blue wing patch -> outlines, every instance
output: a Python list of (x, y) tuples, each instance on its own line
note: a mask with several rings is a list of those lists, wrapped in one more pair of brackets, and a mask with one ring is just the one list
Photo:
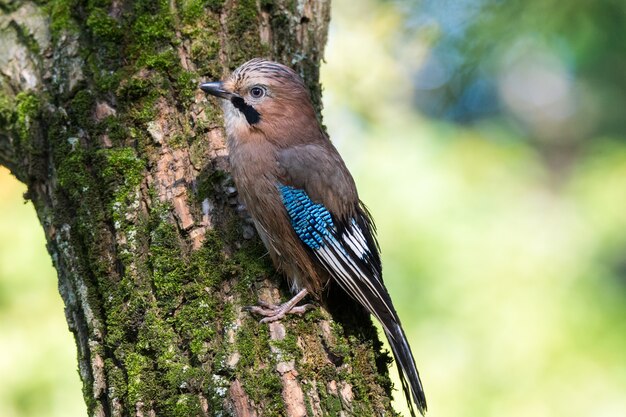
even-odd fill
[(368, 246), (368, 242), (363, 231), (356, 220), (352, 219), (348, 226), (338, 231), (330, 213), (323, 205), (314, 203), (304, 190), (279, 184), (278, 189), (294, 230), (303, 243), (313, 250), (316, 258), (331, 275), (344, 289), (349, 294), (380, 319), (386, 331), (390, 332), (379, 314), (384, 311), (394, 317), (396, 316), (382, 283), (380, 266), (379, 261)]
[(312, 249), (316, 250), (324, 246), (325, 238), (328, 238), (335, 227), (330, 212), (323, 205), (314, 203), (308, 196), (305, 191), (288, 186), (281, 185), (278, 187), (281, 194), (282, 200), (290, 218), (292, 226), (300, 239), (308, 246)]

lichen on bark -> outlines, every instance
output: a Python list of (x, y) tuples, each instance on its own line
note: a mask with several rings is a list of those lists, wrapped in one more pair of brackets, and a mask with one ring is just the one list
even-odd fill
[(304, 316), (263, 326), (241, 308), (260, 299), (277, 302), (288, 294), (280, 277), (274, 271), (239, 202), (229, 174), (220, 109), (196, 88), (200, 81), (219, 78), (251, 57), (266, 56), (293, 66), (305, 79), (318, 109), (322, 106), (318, 76), (329, 17), (329, 2), (309, 0), (58, 0), (47, 2), (13, 1), (0, 5), (0, 161), (28, 186), (28, 198), (33, 202), (47, 237), (49, 250), (58, 274), (68, 324), (76, 339), (84, 396), (91, 416), (211, 416), (224, 415), (277, 416), (394, 415), (390, 407), (391, 385), (387, 376), (388, 355), (383, 352), (369, 317), (357, 309), (338, 298)]

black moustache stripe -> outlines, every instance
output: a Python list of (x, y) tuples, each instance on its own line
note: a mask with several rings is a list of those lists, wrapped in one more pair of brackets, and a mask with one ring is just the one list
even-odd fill
[(246, 103), (243, 98), (234, 96), (236, 97), (231, 97), (231, 101), (235, 108), (237, 108), (245, 117), (247, 121), (251, 126), (259, 122), (261, 117), (260, 113), (251, 106)]

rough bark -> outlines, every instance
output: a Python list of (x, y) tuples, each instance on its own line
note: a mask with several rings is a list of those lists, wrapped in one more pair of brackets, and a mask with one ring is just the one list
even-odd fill
[[(264, 326), (240, 308), (261, 299), (276, 302), (287, 297), (282, 278), (275, 274), (237, 196), (229, 175), (220, 108), (197, 89), (199, 81), (217, 79), (251, 57), (268, 56), (293, 66), (303, 75), (319, 108), (321, 93), (318, 74), (329, 18), (329, 0), (59, 0), (46, 3), (4, 0), (0, 1), (0, 162), (29, 187), (26, 197), (33, 202), (47, 238), (48, 249), (56, 267), (69, 328), (75, 336), (85, 401), (91, 416), (277, 416), (392, 415), (387, 368), (389, 357), (380, 351), (380, 343), (368, 317), (350, 305), (329, 313), (325, 308)], [(329, 297), (342, 298), (331, 290)]]

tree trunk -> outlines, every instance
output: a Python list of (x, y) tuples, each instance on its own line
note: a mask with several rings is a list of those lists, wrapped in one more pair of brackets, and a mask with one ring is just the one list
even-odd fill
[(319, 69), (329, 21), (329, 0), (61, 0), (44, 2), (0, 1), (0, 162), (29, 187), (26, 197), (33, 202), (47, 238), (47, 246), (57, 270), (69, 328), (75, 336), (84, 396), (90, 416), (362, 416), (395, 415), (390, 406), (391, 385), (387, 373), (388, 358), (367, 315), (330, 290), (328, 306), (342, 305), (330, 313), (321, 306), (306, 315), (264, 325), (241, 308), (261, 300), (276, 302), (287, 297), (283, 277), (277, 276), (239, 201), (230, 177), (220, 108), (197, 88), (200, 81), (215, 80), (254, 56), (266, 56), (293, 66), (307, 81), (316, 105), (320, 107)]

